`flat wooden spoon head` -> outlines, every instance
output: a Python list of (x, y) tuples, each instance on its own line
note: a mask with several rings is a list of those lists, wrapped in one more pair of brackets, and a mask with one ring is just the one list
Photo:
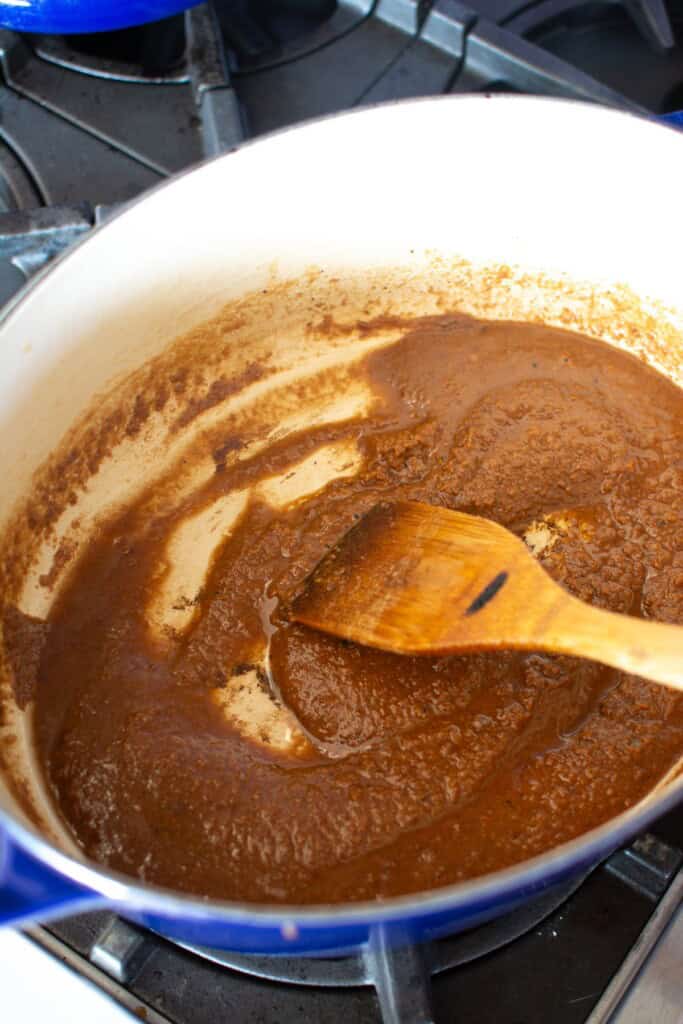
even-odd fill
[(556, 584), (536, 562), (524, 543), (503, 527), (483, 518), (415, 502), (376, 505), (322, 560), (291, 607), (291, 618), (314, 628), (363, 644), (402, 654), (439, 654), (503, 648), (562, 652), (590, 658), (683, 689), (683, 628), (618, 615), (585, 605)]

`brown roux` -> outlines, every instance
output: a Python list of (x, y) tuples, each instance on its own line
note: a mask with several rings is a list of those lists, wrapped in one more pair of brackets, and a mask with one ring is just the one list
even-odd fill
[[(229, 465), (225, 455), (241, 447), (239, 439), (226, 437), (212, 480), (187, 504), (149, 522), (129, 508), (89, 548), (54, 607), (37, 674), (35, 732), (41, 763), (56, 803), (84, 850), (94, 859), (153, 882), (206, 896), (261, 902), (340, 902), (426, 890), (513, 864), (583, 832), (638, 801), (683, 753), (683, 701), (675, 693), (588, 662), (537, 654), (498, 653), (434, 659), (403, 658), (356, 647), (287, 623), (286, 604), (323, 553), (357, 517), (380, 499), (414, 498), (487, 516), (532, 539), (548, 572), (581, 598), (616, 611), (683, 623), (683, 394), (666, 379), (601, 342), (547, 327), (449, 317), (416, 320), (398, 343), (367, 356), (359, 367), (378, 399), (369, 417), (292, 434), (262, 453)], [(213, 565), (192, 629), (163, 653), (150, 637), (144, 611), (170, 531), (188, 513), (227, 492), (289, 468), (325, 443), (345, 438), (358, 440), (363, 468), (282, 512), (252, 500)], [(271, 675), (251, 673), (294, 713), (305, 740), (286, 751), (243, 733), (221, 710), (220, 695), (230, 680), (247, 674), (269, 639)]]

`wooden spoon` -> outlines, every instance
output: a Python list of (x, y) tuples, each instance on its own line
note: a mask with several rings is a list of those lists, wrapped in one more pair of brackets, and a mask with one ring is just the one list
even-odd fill
[(540, 567), (522, 541), (498, 524), (479, 517), (415, 502), (376, 505), (320, 562), (291, 606), (291, 618), (314, 628), (363, 644), (402, 654), (446, 654), (501, 648), (555, 652), (587, 658), (683, 690), (683, 627), (642, 620), (592, 607), (571, 596)]

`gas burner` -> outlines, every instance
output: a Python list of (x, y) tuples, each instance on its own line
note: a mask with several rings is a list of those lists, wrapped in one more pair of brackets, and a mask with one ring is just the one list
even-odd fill
[[(182, 948), (213, 964), (253, 978), (289, 985), (326, 989), (373, 988), (376, 994), (381, 1020), (389, 1024), (426, 1022), (432, 1019), (431, 978), (496, 951), (538, 926), (561, 907), (583, 882), (583, 878), (578, 878), (554, 888), (512, 913), (454, 937), (437, 940), (426, 946), (390, 943), (384, 930), (378, 929), (365, 949), (357, 954), (330, 958), (288, 957), (237, 954), (184, 944)], [(89, 954), (91, 962), (122, 982), (129, 982), (153, 952), (150, 938), (119, 918), (113, 917), (100, 933)]]
[(5, 213), (33, 208), (42, 204), (43, 198), (39, 185), (17, 152), (6, 142), (0, 139), (0, 213)]
[(2, 137), (22, 162), (37, 194), (32, 204), (114, 203), (128, 200), (169, 175), (208, 156), (230, 149), (244, 138), (243, 114), (231, 83), (218, 24), (211, 7), (205, 4), (188, 11), (185, 17), (130, 31), (105, 34), (92, 40), (22, 36), (0, 29), (0, 64), (3, 124)]
[(570, 3), (565, 0), (543, 0), (527, 9), (509, 24), (539, 46), (573, 65), (644, 108), (657, 113), (665, 113), (683, 108), (683, 47), (674, 43), (674, 37), (683, 40), (683, 8), (671, 20), (672, 33), (671, 44), (664, 53), (651, 45), (649, 34), (644, 34), (624, 7), (610, 3)]
[(629, 15), (632, 24), (652, 48), (662, 53), (674, 47), (675, 41), (671, 19), (666, 6), (666, 0), (583, 0), (508, 0), (474, 0), (477, 10), (500, 25), (522, 34), (526, 33), (530, 27), (549, 17), (586, 8), (608, 8)]
[(32, 36), (32, 46), (37, 56), (53, 64), (90, 75), (115, 80), (155, 84), (187, 81), (185, 20), (181, 14), (167, 19), (116, 31), (83, 35), (61, 36)]
[(332, 958), (297, 957), (293, 958), (237, 954), (184, 943), (183, 948), (215, 963), (252, 976), (281, 983), (328, 988), (374, 986), (377, 991), (384, 1019), (390, 1020), (390, 1007), (405, 998), (404, 989), (410, 989), (414, 1005), (420, 999), (426, 1009), (429, 1005), (428, 979), (496, 951), (537, 926), (564, 903), (579, 887), (584, 879), (580, 877), (561, 884), (507, 915), (455, 936), (439, 939), (425, 947), (390, 944), (381, 928), (363, 953)]

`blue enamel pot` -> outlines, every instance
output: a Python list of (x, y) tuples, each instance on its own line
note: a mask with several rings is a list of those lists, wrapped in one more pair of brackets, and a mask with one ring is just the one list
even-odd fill
[[(226, 320), (226, 347), (238, 368), (261, 331), (278, 331), (278, 370), (252, 390), (266, 417), (272, 405), (275, 433), (283, 427), (279, 401), (308, 402), (290, 383), (325, 361), (353, 360), (353, 348), (314, 335), (321, 300), (334, 294), (348, 311), (390, 301), (391, 312), (408, 315), (430, 311), (442, 301), (478, 315), (523, 319), (539, 316), (607, 339), (643, 359), (656, 358), (659, 369), (680, 384), (683, 364), (683, 310), (678, 253), (683, 232), (683, 207), (678, 200), (683, 171), (683, 140), (678, 132), (633, 116), (575, 103), (500, 95), (430, 99), (377, 107), (312, 123), (268, 137), (179, 176), (134, 203), (33, 280), (4, 313), (0, 326), (1, 528), (6, 532), (29, 502), (35, 475), (85, 415), (97, 417), (133, 372), (230, 303), (251, 314)], [(31, 756), (31, 711), (14, 704), (8, 666), (0, 660), (0, 922), (15, 925), (105, 906), (179, 941), (218, 948), (276, 954), (327, 954), (359, 947), (378, 929), (395, 942), (454, 932), (498, 915), (586, 871), (682, 798), (683, 786), (679, 763), (638, 805), (567, 844), (497, 873), (406, 898), (333, 906), (261, 906), (213, 901), (163, 890), (85, 860), (53, 810)], [(88, 540), (88, 524), (162, 470), (173, 444), (153, 420), (134, 442), (115, 446), (66, 513)], [(45, 615), (55, 594), (36, 582), (57, 539), (46, 537), (24, 563), (19, 605), (29, 614)], [(337, 417), (345, 393), (333, 395)], [(642, 189), (656, 172), (657, 188)]]
[(0, 26), (22, 32), (49, 34), (89, 33), (119, 29), (165, 18), (195, 5), (201, 0), (98, 0), (94, 2), (90, 0), (0, 0)]

